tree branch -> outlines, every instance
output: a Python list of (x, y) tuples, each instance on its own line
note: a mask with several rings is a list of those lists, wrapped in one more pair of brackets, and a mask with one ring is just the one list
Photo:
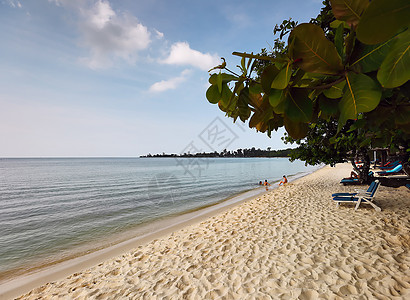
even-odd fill
[(314, 89), (318, 90), (327, 89), (331, 88), (332, 86), (337, 84), (345, 80), (345, 79), (346, 78), (342, 77), (340, 78), (335, 81), (328, 84), (316, 86), (317, 87), (302, 87), (300, 88), (307, 89)]
[(233, 52), (232, 55), (248, 58), (251, 58), (256, 59), (269, 61), (276, 62), (283, 62), (284, 60), (282, 59), (278, 59), (273, 57), (267, 56), (256, 55), (252, 54), (237, 52)]
[(225, 67), (224, 69), (233, 74), (236, 76), (240, 77), (241, 75), (238, 74)]

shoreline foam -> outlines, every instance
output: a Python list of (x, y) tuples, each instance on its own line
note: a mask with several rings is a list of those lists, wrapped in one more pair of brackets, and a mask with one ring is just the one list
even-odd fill
[[(50, 297), (54, 295), (71, 298), (86, 298), (90, 296), (108, 298), (115, 296), (137, 298), (156, 298), (189, 297), (196, 299), (218, 297), (235, 298), (252, 297), (269, 299), (271, 295), (277, 298), (318, 298), (359, 297), (403, 299), (410, 295), (409, 216), (409, 190), (381, 187), (376, 199), (383, 209), (381, 214), (364, 205), (357, 211), (346, 205), (337, 209), (331, 199), (331, 193), (337, 191), (350, 191), (358, 187), (342, 187), (337, 182), (350, 171), (350, 166), (341, 165), (335, 168), (326, 167), (281, 187), (226, 210), (205, 220), (198, 224), (190, 225), (157, 238), (128, 252), (72, 275), (61, 281), (49, 283), (26, 294), (24, 298)], [(18, 294), (2, 294), (3, 297), (12, 297)], [(48, 277), (50, 281), (57, 278)]]

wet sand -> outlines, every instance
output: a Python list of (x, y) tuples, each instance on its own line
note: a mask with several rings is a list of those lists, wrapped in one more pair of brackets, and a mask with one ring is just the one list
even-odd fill
[(149, 299), (357, 299), (410, 299), (410, 191), (403, 187), (397, 189), (380, 186), (375, 202), (383, 209), (377, 213), (371, 206), (363, 205), (355, 212), (352, 205), (342, 204), (338, 209), (331, 199), (331, 193), (353, 191), (359, 187), (339, 185), (340, 178), (350, 175), (350, 164), (340, 164), (335, 168), (325, 167), (305, 177), (301, 178), (204, 220), (166, 234), (92, 267), (88, 267), (61, 280), (54, 281), (52, 275), (48, 278), (50, 282), (23, 295), (20, 299), (109, 299), (116, 298)]

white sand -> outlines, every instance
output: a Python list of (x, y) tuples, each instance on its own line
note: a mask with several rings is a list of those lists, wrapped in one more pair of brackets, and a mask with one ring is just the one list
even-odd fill
[(233, 208), (228, 211), (150, 242), (124, 254), (93, 267), (72, 275), (63, 280), (46, 284), (24, 295), (22, 299), (105, 299), (122, 298), (145, 299), (357, 299), (410, 299), (410, 191), (403, 187), (398, 189), (381, 186), (376, 197), (377, 204), (383, 209), (379, 213), (369, 206), (362, 205), (357, 212), (352, 205), (343, 204), (338, 209), (331, 199), (332, 192), (354, 191), (357, 187), (339, 185), (340, 179), (349, 175), (351, 168), (347, 163), (334, 168), (326, 167), (314, 173)]

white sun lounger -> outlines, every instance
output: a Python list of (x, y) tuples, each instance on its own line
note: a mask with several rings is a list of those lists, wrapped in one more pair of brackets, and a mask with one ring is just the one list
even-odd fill
[(382, 209), (373, 202), (377, 190), (380, 184), (381, 183), (377, 180), (376, 180), (367, 191), (364, 191), (356, 193), (352, 193), (351, 195), (345, 194), (333, 194), (333, 199), (337, 204), (338, 207), (341, 203), (356, 203), (355, 210), (357, 210), (361, 203), (368, 204), (372, 206), (376, 211), (380, 212), (381, 210)]

